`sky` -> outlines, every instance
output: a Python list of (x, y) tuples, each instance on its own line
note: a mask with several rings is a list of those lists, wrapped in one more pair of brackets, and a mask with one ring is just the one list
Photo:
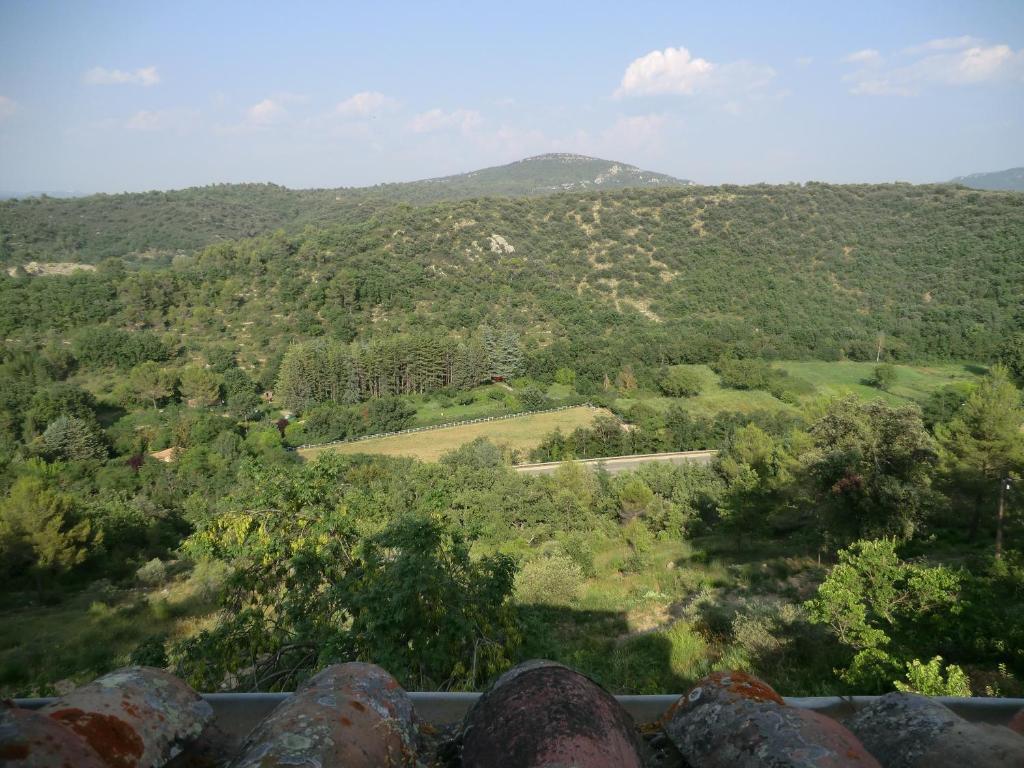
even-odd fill
[(82, 193), (179, 188), (221, 182), (268, 181), (295, 188), (357, 186), (454, 174), (548, 152), (574, 152), (616, 160), (703, 183), (943, 181), (958, 175), (1024, 165), (1024, 1), (786, 2), (461, 2), (205, 2), (0, 0), (0, 191)]

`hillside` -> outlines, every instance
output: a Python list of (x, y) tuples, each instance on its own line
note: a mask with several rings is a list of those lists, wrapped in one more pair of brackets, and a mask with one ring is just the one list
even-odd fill
[(639, 187), (688, 185), (694, 182), (643, 170), (631, 165), (569, 153), (551, 153), (532, 157), (505, 165), (462, 174), (401, 184), (382, 185), (373, 189), (402, 200), (455, 199), (466, 197), (540, 195), (555, 192), (617, 189)]
[(578, 370), (595, 385), (627, 365), (712, 361), (727, 353), (790, 359), (874, 359), (880, 333), (887, 351), (900, 359), (985, 359), (1020, 319), (1020, 285), (1024, 284), (1024, 202), (1019, 195), (911, 185), (810, 186), (686, 187), (452, 202), (430, 206), (381, 208), (370, 219), (213, 245), (195, 257), (180, 257), (172, 268), (134, 272), (110, 267), (73, 277), (31, 277), (0, 280), (0, 334), (60, 332), (93, 323), (155, 328), (193, 345), (232, 342), (251, 364), (270, 357), (295, 338), (325, 335), (344, 339), (434, 329), (462, 332), (485, 322), (507, 323), (527, 334), (537, 366), (557, 368), (559, 355), (581, 360)]
[(174, 253), (195, 250), (219, 241), (262, 234), (281, 228), (296, 232), (307, 226), (343, 223), (369, 218), (380, 209), (399, 203), (423, 204), (477, 197), (532, 196), (567, 191), (682, 185), (691, 183), (629, 165), (577, 155), (551, 154), (526, 159), (511, 164), (442, 178), (361, 188), (294, 190), (272, 184), (221, 184), (175, 191), (94, 195), (74, 198), (41, 197), (0, 201), (0, 264), (16, 265), (32, 261), (70, 261), (94, 263), (108, 257), (141, 256), (166, 262)]
[(1024, 191), (1024, 167), (1018, 167), (995, 172), (976, 173), (954, 178), (950, 182), (976, 189), (1010, 191)]

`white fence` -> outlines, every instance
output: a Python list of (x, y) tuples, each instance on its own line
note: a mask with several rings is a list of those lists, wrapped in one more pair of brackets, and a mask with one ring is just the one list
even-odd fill
[[(461, 421), (425, 426), (390, 432), (381, 433), (337, 440), (318, 444), (303, 444), (293, 450), (299, 450), (360, 442), (368, 440), (435, 430), (533, 415), (556, 412), (575, 408), (586, 407), (596, 410), (601, 410), (590, 402), (585, 402), (571, 405), (566, 405), (553, 408), (504, 414)], [(618, 419), (618, 415), (612, 414)]]

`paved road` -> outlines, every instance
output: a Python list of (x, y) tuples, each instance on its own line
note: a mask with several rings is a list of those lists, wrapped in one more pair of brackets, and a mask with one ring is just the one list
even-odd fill
[[(718, 453), (714, 450), (697, 451), (679, 452), (610, 457), (584, 460), (577, 462), (583, 466), (594, 467), (601, 465), (611, 474), (632, 470), (645, 463), (664, 462), (675, 464), (695, 463), (702, 464), (709, 464)], [(517, 472), (533, 475), (544, 475), (554, 473), (562, 462), (548, 462), (544, 463), (523, 464), (513, 467)]]

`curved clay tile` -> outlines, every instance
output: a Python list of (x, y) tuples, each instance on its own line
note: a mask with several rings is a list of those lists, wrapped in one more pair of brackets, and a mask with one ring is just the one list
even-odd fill
[(616, 699), (590, 679), (564, 666), (546, 661), (530, 661), (515, 667), (500, 678), (478, 701), (467, 715), (464, 724), (462, 768), (540, 768), (544, 766), (586, 766), (590, 768), (640, 768), (639, 743), (635, 724)]
[(110, 673), (61, 697), (39, 711), (71, 729), (89, 743), (109, 768), (156, 768), (163, 765), (199, 736), (212, 716), (211, 706), (181, 680), (161, 670), (147, 667), (127, 667)]
[(376, 768), (415, 765), (419, 738), (413, 706), (407, 694), (388, 673), (376, 665), (355, 662), (330, 666), (317, 674), (275, 709), (250, 735), (232, 768), (272, 768), (276, 766), (344, 766), (348, 768)]
[(879, 764), (854, 736), (837, 722), (814, 712), (787, 706), (779, 695), (767, 684), (741, 672), (717, 672), (703, 679), (667, 712), (663, 720), (666, 733), (689, 764), (705, 768), (879, 768)]
[(906, 693), (890, 693), (871, 702), (849, 720), (848, 726), (878, 758), (885, 768), (1021, 768), (1024, 764), (1024, 738), (1005, 727), (968, 722), (935, 699)]
[(91, 747), (78, 735), (58, 722), (38, 712), (0, 705), (0, 764), (6, 768), (50, 768), (54, 766), (74, 766), (78, 768), (107, 768), (105, 764)]

